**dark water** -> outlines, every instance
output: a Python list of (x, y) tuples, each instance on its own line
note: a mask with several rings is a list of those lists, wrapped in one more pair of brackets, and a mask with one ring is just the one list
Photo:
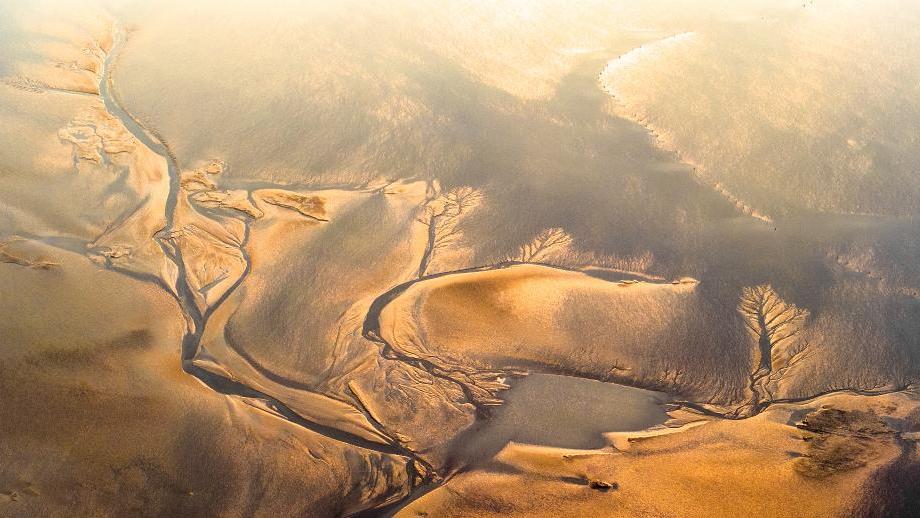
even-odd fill
[(601, 434), (605, 432), (641, 430), (664, 422), (667, 418), (662, 404), (668, 401), (667, 394), (592, 380), (551, 374), (532, 374), (512, 382), (512, 388), (504, 394), (505, 404), (494, 409), (491, 415), (465, 434), (465, 440), (458, 441), (456, 456), (474, 462), (486, 461), (511, 441), (557, 447), (584, 449), (601, 448), (607, 444)]

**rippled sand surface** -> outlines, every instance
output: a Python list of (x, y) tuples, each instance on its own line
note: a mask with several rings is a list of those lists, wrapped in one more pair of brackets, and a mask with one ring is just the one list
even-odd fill
[(920, 9), (902, 2), (536, 1), (259, 2), (0, 1), (0, 516), (909, 516), (919, 507), (920, 319), (918, 92)]

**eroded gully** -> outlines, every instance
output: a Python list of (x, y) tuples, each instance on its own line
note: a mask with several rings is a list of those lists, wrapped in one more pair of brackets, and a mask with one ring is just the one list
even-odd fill
[(259, 400), (280, 417), (294, 424), (348, 445), (385, 454), (401, 456), (407, 459), (408, 480), (426, 482), (431, 471), (426, 463), (394, 439), (379, 425), (378, 433), (391, 439), (391, 444), (381, 444), (338, 429), (308, 420), (274, 397), (237, 381), (206, 370), (194, 364), (204, 330), (210, 316), (234, 292), (250, 273), (251, 265), (246, 249), (249, 233), (249, 225), (244, 223), (244, 235), (239, 247), (246, 267), (239, 278), (220, 298), (203, 312), (199, 310), (187, 278), (187, 274), (180, 247), (170, 244), (169, 237), (173, 229), (174, 217), (181, 193), (180, 172), (177, 159), (162, 137), (146, 127), (123, 107), (115, 91), (112, 73), (113, 66), (126, 41), (124, 28), (117, 27), (115, 31), (113, 46), (104, 59), (99, 91), (106, 110), (120, 121), (135, 138), (149, 149), (164, 158), (167, 164), (169, 180), (169, 192), (164, 209), (165, 226), (153, 236), (165, 255), (175, 266), (178, 272), (174, 290), (161, 279), (151, 279), (136, 274), (132, 276), (154, 281), (172, 295), (179, 305), (188, 322), (181, 346), (181, 363), (183, 370), (219, 394)]
[[(249, 233), (249, 224), (244, 225), (244, 235), (240, 247), (246, 266), (239, 279), (213, 304), (203, 312), (199, 310), (188, 282), (180, 248), (170, 244), (168, 236), (173, 229), (173, 220), (181, 191), (179, 166), (176, 158), (162, 137), (146, 127), (123, 107), (116, 94), (111, 69), (127, 38), (122, 27), (115, 30), (115, 42), (104, 60), (99, 88), (100, 96), (107, 111), (119, 120), (137, 140), (166, 160), (169, 178), (169, 191), (165, 207), (165, 226), (154, 237), (166, 256), (177, 268), (177, 281), (174, 290), (160, 279), (143, 279), (156, 282), (175, 298), (188, 321), (187, 331), (182, 340), (181, 361), (183, 370), (216, 392), (226, 395), (259, 400), (280, 417), (296, 425), (349, 445), (386, 454), (402, 456), (408, 460), (409, 480), (420, 480), (406, 497), (378, 508), (365, 511), (361, 515), (382, 513), (391, 514), (440, 484), (432, 480), (430, 466), (394, 439), (389, 445), (377, 443), (352, 434), (305, 419), (275, 397), (250, 387), (240, 382), (203, 369), (193, 363), (199, 348), (203, 332), (210, 316), (239, 286), (250, 272), (250, 262), (246, 249)], [(380, 335), (379, 318), (383, 308), (415, 283), (439, 277), (507, 267), (519, 263), (513, 262), (423, 276), (396, 286), (376, 298), (369, 309), (363, 324), (364, 337), (381, 345), (385, 356), (418, 366), (438, 377), (457, 383), (472, 402), (475, 398), (468, 388), (435, 365), (427, 365), (424, 360), (403, 355), (390, 346)], [(774, 403), (800, 403), (832, 393), (849, 392), (870, 396), (906, 390), (907, 386), (876, 390), (842, 389), (832, 390), (806, 397), (760, 401), (751, 415), (756, 415)], [(720, 412), (698, 403), (678, 400), (678, 405), (711, 417), (731, 419), (751, 417), (730, 412)], [(383, 436), (392, 437), (381, 425), (371, 420)], [(566, 270), (571, 269), (552, 265), (541, 265)], [(363, 413), (366, 409), (355, 407)]]

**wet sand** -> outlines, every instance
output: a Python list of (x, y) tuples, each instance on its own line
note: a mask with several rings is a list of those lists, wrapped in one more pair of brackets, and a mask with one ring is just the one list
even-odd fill
[[(761, 512), (826, 516), (910, 502), (890, 480), (914, 471), (919, 426), (914, 385), (920, 377), (920, 271), (914, 258), (920, 235), (909, 196), (917, 185), (904, 168), (916, 157), (909, 136), (911, 106), (879, 123), (850, 102), (869, 77), (881, 76), (866, 104), (883, 114), (907, 96), (914, 58), (881, 55), (892, 41), (880, 28), (891, 22), (909, 40), (912, 9), (896, 24), (878, 7), (757, 4), (688, 9), (657, 2), (618, 6), (478, 5), (446, 0), (442, 10), (412, 0), (390, 6), (184, 6), (10, 5), (0, 25), (0, 181), (0, 280), (2, 300), (0, 399), (0, 514), (155, 514), (356, 516), (423, 513), (448, 516), (596, 514), (701, 516)], [(854, 74), (831, 92), (814, 70), (839, 79), (841, 30), (864, 16), (870, 21)], [(769, 100), (735, 72), (769, 79), (791, 62), (804, 80), (785, 82)], [(801, 34), (820, 34), (804, 55)], [(739, 116), (757, 100), (770, 109)], [(705, 125), (706, 113), (729, 120)]]

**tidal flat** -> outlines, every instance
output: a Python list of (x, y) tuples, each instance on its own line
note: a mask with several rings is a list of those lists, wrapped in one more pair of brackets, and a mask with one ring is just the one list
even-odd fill
[(916, 136), (920, 121), (920, 8), (895, 1), (580, 0), (333, 2), (66, 0), (0, 2), (0, 516), (513, 516), (915, 516), (920, 502), (920, 261), (920, 150)]

